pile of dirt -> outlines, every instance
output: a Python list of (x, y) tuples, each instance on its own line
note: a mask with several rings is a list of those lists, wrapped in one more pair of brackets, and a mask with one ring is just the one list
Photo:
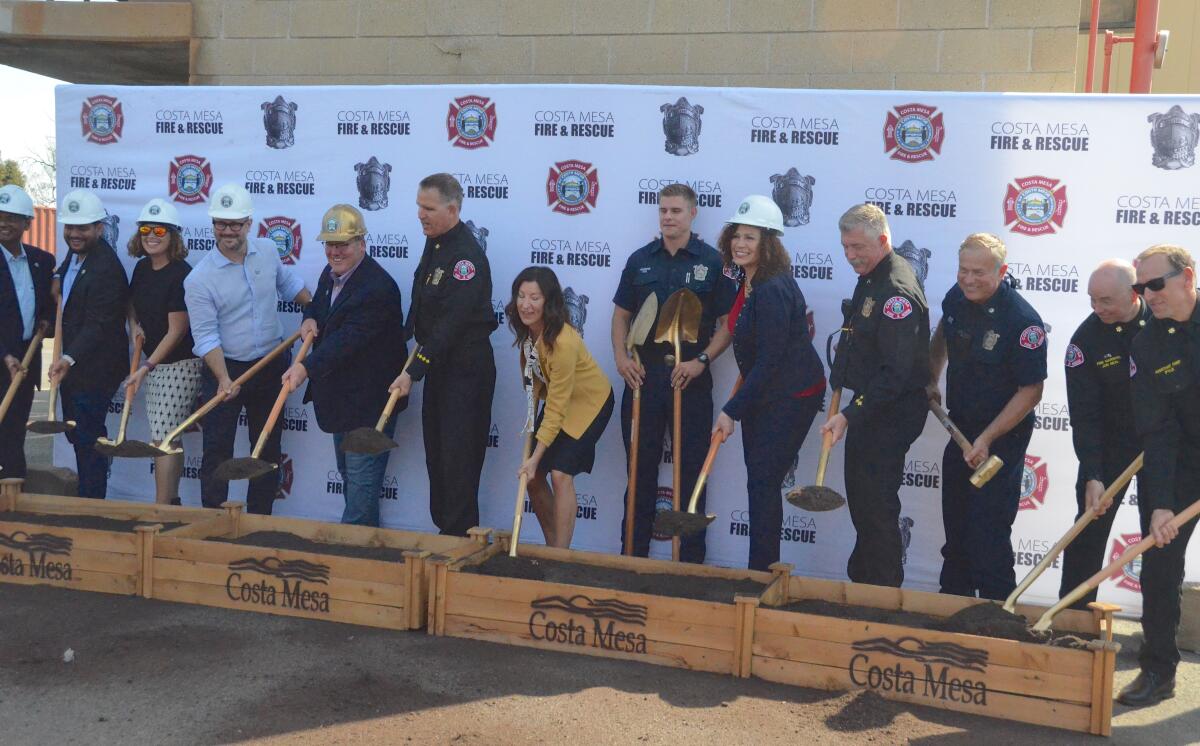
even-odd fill
[(411, 549), (380, 546), (365, 546), (320, 542), (290, 533), (278, 531), (260, 531), (247, 534), (236, 539), (225, 537), (213, 537), (207, 540), (258, 547), (288, 550), (391, 562), (401, 562), (405, 560), (404, 553)]
[(120, 519), (94, 515), (39, 513), (20, 511), (0, 511), (0, 522), (15, 522), (36, 524), (46, 526), (128, 532), (138, 526), (159, 524), (163, 526), (162, 532), (182, 526), (182, 522), (169, 522), (148, 520)]
[(592, 565), (521, 557), (511, 558), (506, 554), (497, 554), (481, 564), (462, 567), (462, 571), (496, 577), (504, 577), (592, 587), (611, 590), (722, 603), (733, 603), (736, 594), (759, 596), (765, 589), (764, 584), (749, 580), (736, 580), (712, 577), (654, 573), (644, 573)]

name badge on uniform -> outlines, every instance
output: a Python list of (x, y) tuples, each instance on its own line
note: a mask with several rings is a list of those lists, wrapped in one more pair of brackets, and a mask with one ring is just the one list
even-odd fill
[(443, 278), (444, 272), (443, 268), (438, 268), (432, 273), (431, 283), (436, 286), (440, 284), (441, 279)]
[(984, 336), (982, 343), (983, 349), (989, 351), (993, 350), (1000, 337), (1000, 335), (990, 329)]
[(708, 267), (702, 264), (696, 264), (693, 269), (693, 274), (697, 282), (701, 282), (705, 281), (708, 273)]
[(861, 308), (861, 315), (865, 318), (869, 318), (872, 314), (875, 302), (873, 297), (866, 297)]

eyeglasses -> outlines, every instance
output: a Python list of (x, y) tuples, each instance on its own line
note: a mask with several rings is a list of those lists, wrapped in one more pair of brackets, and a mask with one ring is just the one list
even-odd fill
[(223, 232), (240, 230), (247, 223), (244, 221), (234, 221), (214, 220), (212, 223), (214, 230)]
[(1156, 292), (1163, 291), (1166, 281), (1174, 277), (1180, 275), (1183, 271), (1183, 267), (1172, 271), (1160, 277), (1148, 281), (1144, 283), (1137, 283), (1132, 285), (1133, 291), (1140, 296), (1144, 294), (1147, 289)]
[(167, 234), (168, 230), (165, 226), (159, 225), (140, 225), (138, 229), (139, 233), (143, 236), (153, 235), (161, 238)]

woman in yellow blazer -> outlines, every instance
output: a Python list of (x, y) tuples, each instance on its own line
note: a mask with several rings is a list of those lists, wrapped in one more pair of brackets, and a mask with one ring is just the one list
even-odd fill
[[(528, 401), (525, 432), (533, 432), (537, 445), (517, 473), (527, 477), (531, 505), (549, 546), (569, 548), (578, 511), (573, 475), (592, 472), (596, 445), (611, 416), (615, 402), (611, 384), (588, 351), (579, 332), (570, 325), (563, 292), (555, 273), (548, 268), (533, 266), (522, 270), (512, 284), (512, 297), (506, 308), (509, 326), (515, 334)], [(538, 400), (545, 400), (540, 413), (536, 412)]]

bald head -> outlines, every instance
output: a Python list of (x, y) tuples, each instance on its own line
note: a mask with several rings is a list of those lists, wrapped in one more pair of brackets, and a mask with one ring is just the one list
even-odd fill
[(1088, 291), (1093, 309), (1102, 322), (1109, 324), (1130, 321), (1137, 315), (1140, 305), (1138, 297), (1131, 287), (1136, 280), (1136, 272), (1132, 264), (1127, 261), (1119, 259), (1104, 260), (1093, 272), (1088, 282)]

